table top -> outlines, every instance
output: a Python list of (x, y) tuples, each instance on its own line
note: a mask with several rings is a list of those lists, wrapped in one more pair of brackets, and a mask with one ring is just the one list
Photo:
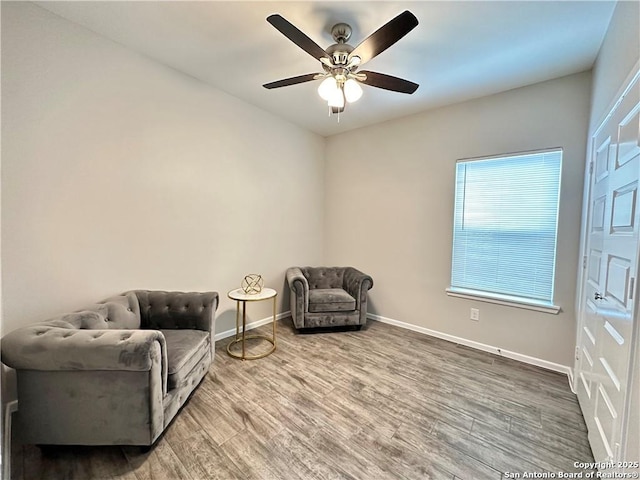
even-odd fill
[(258, 293), (252, 294), (248, 294), (244, 292), (241, 288), (235, 289), (228, 292), (228, 297), (234, 300), (241, 301), (257, 301), (264, 300), (277, 296), (277, 291), (271, 288), (265, 287)]

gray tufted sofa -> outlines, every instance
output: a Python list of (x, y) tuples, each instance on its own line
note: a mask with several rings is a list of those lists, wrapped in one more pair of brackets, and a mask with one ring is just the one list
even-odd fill
[(217, 292), (194, 293), (151, 291), (131, 291), (75, 312), (13, 331), (2, 339), (2, 362), (16, 370), (18, 387), (18, 426), (23, 442), (37, 444), (109, 445), (132, 445), (151, 446), (164, 430), (206, 374), (213, 359), (215, 311), (218, 305)]
[(367, 291), (373, 287), (373, 281), (371, 277), (352, 267), (292, 267), (287, 270), (286, 276), (290, 291), (290, 300), (291, 312), (295, 328), (300, 329), (343, 326), (362, 326), (366, 324), (367, 304)]

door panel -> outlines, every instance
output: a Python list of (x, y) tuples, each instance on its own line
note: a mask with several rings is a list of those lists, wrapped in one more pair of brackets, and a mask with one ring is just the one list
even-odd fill
[(612, 221), (610, 229), (612, 234), (619, 233), (630, 233), (634, 231), (635, 210), (638, 182), (633, 182), (613, 192), (613, 208)]
[(638, 134), (638, 126), (640, 123), (640, 106), (637, 105), (620, 123), (618, 136), (619, 140), (619, 145), (618, 162), (620, 166), (637, 157), (640, 153), (640, 137)]
[(616, 302), (618, 307), (624, 309), (628, 308), (629, 299), (627, 297), (627, 293), (630, 277), (631, 279), (631, 262), (629, 259), (613, 255), (608, 255), (606, 270), (605, 296), (611, 300)]
[(598, 432), (600, 442), (601, 441), (603, 453), (606, 458), (613, 458), (613, 449), (610, 440), (614, 437), (615, 431), (615, 426), (617, 418), (617, 413), (603, 386), (599, 385), (595, 402), (595, 414), (594, 419)]

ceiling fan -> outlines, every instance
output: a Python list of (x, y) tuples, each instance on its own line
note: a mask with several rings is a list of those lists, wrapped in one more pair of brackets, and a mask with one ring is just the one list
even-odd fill
[(404, 11), (377, 30), (355, 47), (346, 43), (350, 38), (352, 30), (348, 24), (340, 23), (333, 26), (331, 33), (336, 43), (324, 50), (300, 30), (279, 14), (270, 15), (266, 20), (294, 43), (320, 62), (324, 71), (320, 73), (312, 73), (283, 79), (262, 85), (268, 89), (278, 88), (316, 80), (323, 80), (318, 89), (319, 94), (328, 104), (333, 114), (343, 112), (347, 102), (355, 102), (363, 94), (359, 83), (391, 91), (409, 94), (415, 92), (419, 85), (410, 81), (389, 75), (365, 70), (358, 71), (359, 67), (385, 50), (402, 38), (418, 25), (418, 20), (410, 11)]

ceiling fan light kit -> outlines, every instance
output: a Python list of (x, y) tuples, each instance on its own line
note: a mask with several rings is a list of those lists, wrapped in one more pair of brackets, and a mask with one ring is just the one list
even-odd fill
[(346, 100), (350, 103), (352, 103), (360, 99), (363, 93), (363, 90), (355, 79), (350, 78), (345, 82), (344, 87), (344, 92)]
[(298, 46), (320, 62), (323, 72), (302, 75), (264, 84), (263, 86), (268, 89), (278, 88), (323, 79), (318, 88), (318, 95), (326, 101), (331, 113), (338, 114), (344, 111), (346, 103), (352, 103), (360, 99), (363, 93), (360, 83), (386, 90), (408, 94), (415, 92), (419, 85), (410, 81), (380, 73), (367, 71), (357, 71), (360, 66), (384, 51), (403, 37), (418, 25), (418, 20), (410, 11), (404, 11), (354, 47), (346, 43), (352, 35), (352, 28), (346, 23), (339, 23), (333, 26), (331, 33), (336, 43), (324, 50), (295, 26), (278, 14), (270, 15), (266, 20)]
[(324, 79), (321, 83), (318, 88), (318, 94), (323, 100), (328, 101), (338, 92), (339, 88), (337, 82), (334, 77), (330, 76)]

